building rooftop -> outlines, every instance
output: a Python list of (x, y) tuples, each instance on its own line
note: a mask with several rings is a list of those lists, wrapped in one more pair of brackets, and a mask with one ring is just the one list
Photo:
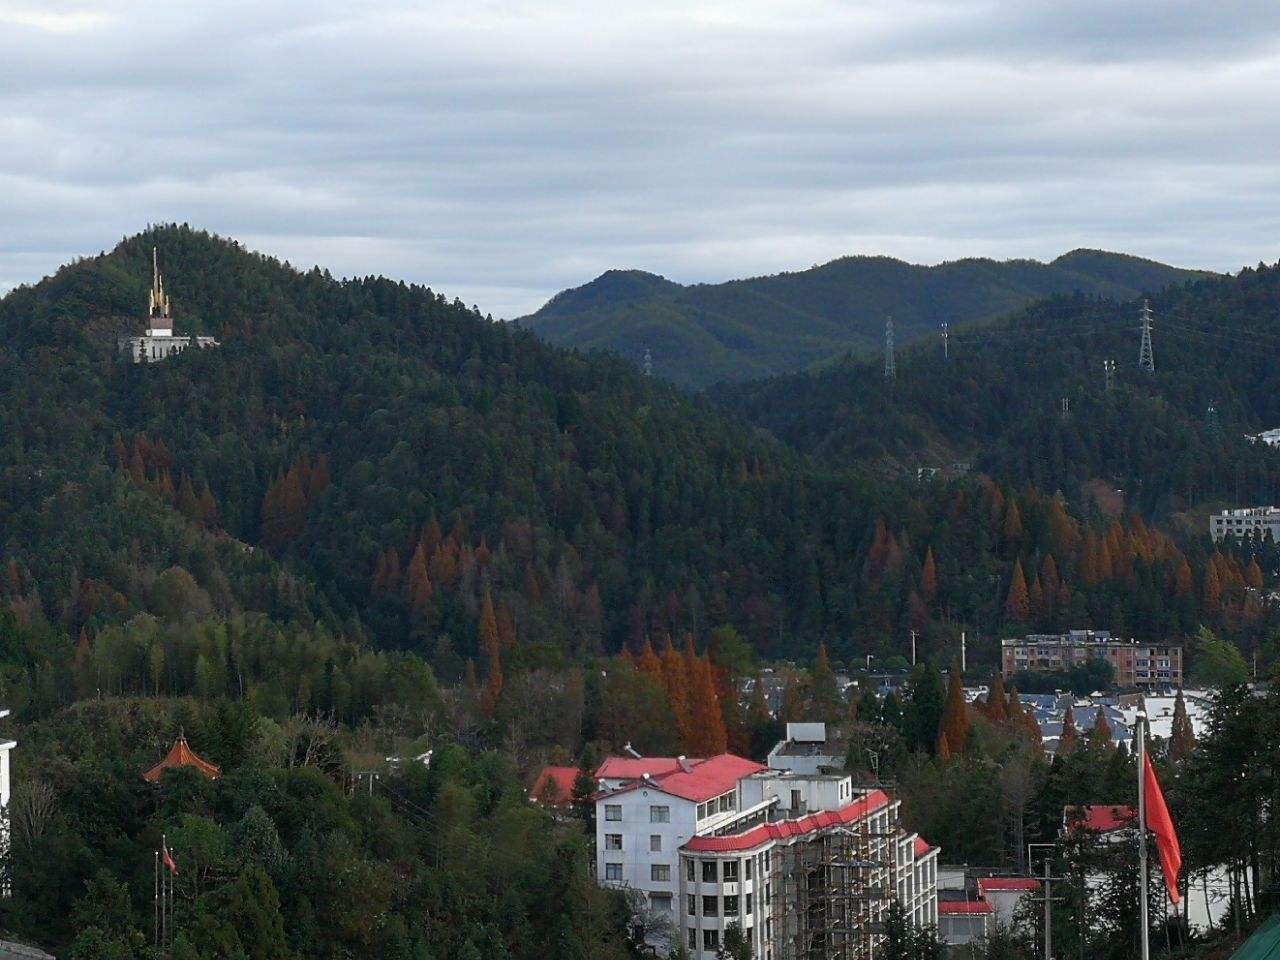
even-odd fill
[(164, 759), (143, 774), (143, 778), (149, 782), (157, 782), (166, 771), (186, 767), (194, 768), (209, 780), (216, 779), (221, 775), (219, 767), (202, 759), (190, 749), (183, 734), (179, 732), (179, 736)]
[(766, 772), (768, 768), (752, 761), (726, 753), (707, 759), (669, 758), (629, 758), (609, 757), (596, 769), (596, 780), (615, 779), (629, 781), (617, 792), (643, 785), (655, 788), (670, 795), (695, 802), (703, 802), (733, 790), (740, 780), (755, 773)]
[(578, 768), (569, 766), (547, 766), (542, 769), (529, 792), (530, 798), (537, 802), (558, 805), (570, 804), (573, 800), (573, 790), (578, 774)]
[(1041, 889), (1041, 882), (1033, 878), (1005, 877), (983, 877), (977, 879), (977, 886), (981, 896), (988, 892), (1011, 891), (1033, 891)]
[(994, 913), (994, 908), (991, 903), (984, 901), (967, 901), (945, 900), (940, 898), (937, 905), (939, 915), (985, 915)]
[(762, 824), (737, 834), (722, 836), (694, 836), (682, 848), (694, 852), (732, 852), (751, 849), (770, 840), (787, 839), (854, 822), (888, 805), (888, 797), (883, 791), (877, 790), (866, 794), (840, 809), (833, 811), (822, 811), (799, 818)]

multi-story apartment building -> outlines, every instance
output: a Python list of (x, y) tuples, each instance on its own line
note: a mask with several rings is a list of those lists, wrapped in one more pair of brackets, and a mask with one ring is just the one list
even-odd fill
[(1269, 533), (1275, 542), (1280, 542), (1280, 507), (1267, 506), (1249, 508), (1226, 510), (1209, 517), (1211, 538), (1216, 542), (1230, 535), (1240, 539), (1253, 538), (1261, 540)]
[(849, 776), (838, 774), (798, 774), (770, 769), (727, 753), (710, 759), (613, 757), (596, 770), (597, 874), (601, 884), (632, 890), (666, 929), (657, 946), (668, 950), (681, 942), (696, 960), (710, 960), (723, 944), (726, 931), (736, 924), (751, 945), (752, 956), (766, 960), (847, 960), (871, 956), (883, 940), (882, 922), (892, 902), (900, 902), (909, 920), (921, 927), (937, 923), (937, 850), (899, 826), (898, 803), (882, 792), (855, 789)]
[(1106, 631), (1072, 630), (1062, 634), (1034, 634), (1023, 637), (1002, 640), (1002, 671), (1006, 680), (1020, 672), (1048, 672), (1069, 670), (1094, 658), (1106, 660), (1113, 668), (1115, 685), (1119, 687), (1167, 688), (1181, 686), (1183, 681), (1181, 645), (1166, 643), (1142, 643), (1113, 637)]

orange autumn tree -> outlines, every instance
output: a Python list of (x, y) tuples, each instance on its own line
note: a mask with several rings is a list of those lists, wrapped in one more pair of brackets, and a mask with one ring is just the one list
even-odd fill
[(1027, 621), (1029, 614), (1029, 594), (1022, 566), (1020, 560), (1015, 560), (1010, 586), (1006, 600), (1005, 608), (1008, 618), (1015, 621)]

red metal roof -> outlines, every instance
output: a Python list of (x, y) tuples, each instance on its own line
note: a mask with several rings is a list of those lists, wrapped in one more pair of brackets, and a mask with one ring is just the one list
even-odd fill
[(816, 832), (822, 829), (852, 823), (888, 805), (888, 797), (881, 791), (877, 790), (836, 811), (821, 811), (802, 818), (763, 824), (738, 834), (718, 837), (710, 836), (699, 836), (691, 838), (682, 848), (694, 852), (733, 852), (751, 849), (771, 840), (781, 840)]
[(1070, 829), (1084, 829), (1100, 833), (1106, 833), (1133, 826), (1136, 820), (1136, 812), (1133, 807), (1113, 805), (1090, 805), (1082, 807), (1068, 807), (1065, 811), (1065, 819)]
[[(640, 779), (646, 774), (654, 778), (666, 775), (681, 770), (678, 758), (661, 757), (645, 758), (619, 757), (607, 757), (599, 766), (595, 772), (595, 779)], [(699, 759), (689, 759), (685, 762), (695, 765), (704, 762)]]
[(937, 906), (939, 915), (979, 915), (990, 914), (994, 912), (993, 904), (983, 901), (951, 901), (939, 900)]
[(918, 859), (926, 855), (932, 848), (923, 838), (917, 836), (914, 843), (914, 849), (915, 857)]
[(989, 891), (1030, 891), (1039, 890), (1041, 886), (1040, 881), (1033, 878), (991, 877), (987, 878), (978, 878), (977, 883), (980, 896)]
[(192, 767), (208, 779), (216, 779), (221, 775), (219, 767), (202, 759), (190, 749), (184, 735), (180, 734), (164, 759), (143, 774), (143, 778), (149, 782), (157, 782), (166, 771), (183, 767)]
[(608, 758), (596, 771), (596, 779), (623, 779), (632, 781), (626, 789), (634, 789), (641, 786), (652, 787), (670, 795), (695, 802), (703, 802), (733, 790), (742, 778), (769, 769), (757, 763), (728, 753), (704, 760), (685, 759), (686, 771), (677, 758)]
[(578, 768), (567, 766), (547, 766), (542, 769), (529, 793), (530, 798), (539, 803), (549, 803), (558, 805), (571, 803), (573, 799), (573, 789), (578, 773)]

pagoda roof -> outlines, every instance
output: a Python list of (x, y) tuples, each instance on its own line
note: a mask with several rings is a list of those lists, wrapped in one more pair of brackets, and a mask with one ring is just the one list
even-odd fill
[(201, 758), (191, 750), (184, 735), (179, 732), (179, 736), (164, 759), (143, 774), (144, 780), (154, 783), (159, 781), (165, 771), (186, 767), (192, 767), (209, 780), (217, 779), (221, 772), (219, 767)]

